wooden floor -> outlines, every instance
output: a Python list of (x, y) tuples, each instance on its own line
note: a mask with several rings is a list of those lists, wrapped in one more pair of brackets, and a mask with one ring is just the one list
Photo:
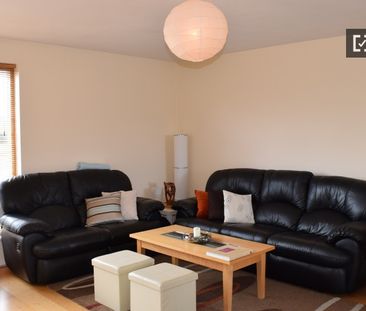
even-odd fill
[(3, 311), (45, 311), (85, 311), (86, 309), (78, 305), (70, 300), (51, 290), (44, 286), (35, 286), (27, 283), (12, 274), (9, 269), (5, 267), (6, 268), (0, 268), (0, 310)]
[[(27, 283), (12, 274), (8, 268), (0, 268), (0, 310), (3, 311), (64, 311), (85, 311), (86, 309), (76, 304), (70, 300), (49, 289), (45, 286), (35, 286)], [(358, 303), (366, 304), (366, 286), (356, 292), (351, 294), (345, 295), (346, 298)]]
[(353, 293), (342, 296), (357, 303), (360, 303), (366, 305), (366, 286), (363, 287), (357, 291)]

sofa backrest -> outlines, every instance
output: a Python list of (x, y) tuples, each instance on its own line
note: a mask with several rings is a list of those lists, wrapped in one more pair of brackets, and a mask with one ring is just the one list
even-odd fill
[(0, 202), (5, 214), (19, 214), (42, 220), (50, 225), (55, 230), (80, 226), (85, 224), (86, 214), (85, 199), (100, 196), (102, 192), (110, 192), (122, 190), (128, 191), (132, 189), (131, 183), (126, 174), (116, 170), (92, 169), (63, 172), (28, 174), (15, 177), (2, 183), (0, 187)]
[(291, 229), (296, 229), (296, 227), (301, 215), (306, 207), (308, 189), (310, 181), (313, 175), (311, 172), (301, 171), (277, 170), (267, 170), (265, 172), (261, 189), (260, 202), (255, 211), (255, 218), (257, 223), (276, 225), (285, 227)]
[(17, 176), (7, 181), (2, 182), (0, 192), (0, 200), (3, 211), (7, 214), (19, 214), (42, 220), (49, 224), (55, 230), (77, 226), (80, 224), (80, 218), (72, 202), (67, 173), (65, 172), (54, 172), (52, 173), (40, 173)]
[(130, 180), (127, 175), (120, 171), (116, 170), (92, 169), (88, 169), (84, 170), (77, 170), (68, 172), (72, 201), (73, 204), (79, 212), (82, 222), (85, 223), (86, 217), (85, 199), (101, 196), (102, 192), (112, 192), (121, 190), (126, 191), (132, 190), (132, 186)]
[(245, 169), (227, 169), (214, 172), (209, 178), (206, 185), (206, 191), (217, 191), (226, 190), (240, 194), (252, 194), (252, 200), (256, 223), (269, 224), (280, 226), (295, 230), (301, 215), (304, 211), (306, 207), (308, 189), (310, 181), (313, 175), (311, 172), (301, 171), (275, 170), (269, 170)]
[(344, 177), (324, 176), (314, 176), (311, 181), (310, 185), (306, 212), (300, 219), (297, 230), (320, 235), (327, 235), (337, 226), (344, 223), (352, 221), (366, 220), (366, 181)]
[(239, 194), (252, 194), (253, 204), (255, 206), (259, 200), (264, 173), (264, 170), (252, 169), (248, 169), (245, 168), (241, 169), (226, 169), (217, 171), (212, 174), (209, 178), (206, 185), (206, 191), (218, 191), (225, 190)]
[(61, 205), (72, 206), (67, 175), (65, 172), (57, 172), (53, 173), (42, 173), (22, 175), (14, 177), (9, 180), (2, 182), (1, 187), (1, 204), (5, 213), (16, 213), (24, 215), (28, 215), (38, 208), (47, 205)]

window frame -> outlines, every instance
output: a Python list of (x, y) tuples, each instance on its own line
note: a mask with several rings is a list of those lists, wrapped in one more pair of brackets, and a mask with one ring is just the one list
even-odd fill
[(0, 63), (0, 71), (8, 71), (10, 75), (10, 119), (11, 135), (10, 139), (11, 149), (11, 170), (12, 176), (16, 176), (18, 173), (18, 160), (17, 131), (17, 118), (16, 95), (16, 74), (15, 72), (16, 68), (16, 64)]

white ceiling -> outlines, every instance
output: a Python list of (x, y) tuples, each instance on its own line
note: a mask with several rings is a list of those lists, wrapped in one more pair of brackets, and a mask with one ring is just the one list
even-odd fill
[[(73, 47), (91, 49), (159, 59), (174, 60), (163, 40), (163, 26), (165, 17), (174, 6), (182, 2), (182, 0), (0, 0), (0, 37), (34, 41)], [(345, 35), (345, 28), (366, 28), (366, 0), (213, 0), (212, 2), (222, 9), (228, 20), (229, 28), (229, 37), (223, 53), (233, 52), (281, 44), (334, 36)]]

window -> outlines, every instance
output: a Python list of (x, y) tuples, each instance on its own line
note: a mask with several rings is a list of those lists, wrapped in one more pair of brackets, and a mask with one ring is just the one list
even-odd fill
[(17, 167), (16, 120), (15, 93), (15, 65), (11, 64), (0, 64), (0, 181), (8, 178), (17, 175)]

